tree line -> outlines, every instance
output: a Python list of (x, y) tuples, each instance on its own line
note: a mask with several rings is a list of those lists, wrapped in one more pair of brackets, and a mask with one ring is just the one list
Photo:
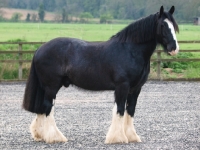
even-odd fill
[(41, 21), (41, 17), (43, 14), (45, 20), (45, 11), (52, 12), (57, 13), (55, 14), (60, 14), (62, 22), (68, 21), (68, 16), (81, 17), (83, 22), (90, 18), (101, 18), (101, 21), (115, 19), (130, 19), (134, 20), (148, 15), (158, 11), (162, 4), (165, 8), (165, 9), (169, 9), (173, 4), (176, 9), (175, 16), (178, 21), (192, 21), (193, 17), (200, 16), (200, 0), (143, 0), (0, 0), (0, 7), (17, 8), (22, 9), (39, 10), (38, 15)]

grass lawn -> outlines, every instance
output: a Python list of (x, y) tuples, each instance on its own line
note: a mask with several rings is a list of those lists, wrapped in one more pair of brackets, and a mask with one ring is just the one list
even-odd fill
[(107, 40), (125, 26), (126, 25), (122, 25), (102, 24), (63, 24), (35, 23), (1, 23), (0, 26), (0, 34), (5, 36), (0, 36), (0, 41), (5, 41), (17, 39), (22, 39), (28, 41), (40, 41), (45, 42), (57, 37), (70, 37), (77, 38), (89, 41), (103, 41)]
[[(69, 24), (37, 23), (0, 23), (0, 33), (4, 36), (0, 36), (0, 41), (6, 41), (16, 39), (23, 39), (27, 41), (41, 41), (45, 42), (51, 39), (58, 37), (70, 37), (77, 38), (90, 41), (104, 41), (109, 39), (110, 37), (118, 32), (126, 26), (128, 25), (123, 24)], [(200, 40), (200, 26), (188, 25), (179, 25), (180, 33), (176, 34), (179, 41), (188, 40), (186, 41), (195, 40)]]

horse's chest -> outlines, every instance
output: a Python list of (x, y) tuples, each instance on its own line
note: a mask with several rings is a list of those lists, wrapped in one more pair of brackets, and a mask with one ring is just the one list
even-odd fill
[(131, 87), (139, 86), (142, 87), (146, 81), (147, 81), (150, 70), (150, 64), (148, 63), (144, 64), (146, 65), (140, 66), (142, 68), (134, 69), (132, 72), (131, 82), (130, 80), (131, 83)]

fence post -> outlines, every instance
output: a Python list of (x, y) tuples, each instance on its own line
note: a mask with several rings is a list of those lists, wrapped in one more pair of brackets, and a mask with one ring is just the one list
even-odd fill
[(22, 50), (22, 43), (19, 43), (19, 63), (18, 74), (18, 79), (21, 80), (22, 80), (22, 62), (20, 60), (22, 60), (22, 52), (21, 54)]
[(161, 80), (161, 51), (158, 51), (157, 54), (157, 79)]

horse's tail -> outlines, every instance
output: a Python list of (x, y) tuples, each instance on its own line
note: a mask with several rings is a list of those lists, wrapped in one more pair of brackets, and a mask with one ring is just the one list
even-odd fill
[(34, 58), (33, 58), (32, 62), (29, 76), (27, 81), (24, 95), (23, 104), (23, 108), (28, 111), (39, 114), (43, 114), (44, 112), (43, 104), (44, 100), (44, 96), (45, 92), (41, 85), (35, 69)]

